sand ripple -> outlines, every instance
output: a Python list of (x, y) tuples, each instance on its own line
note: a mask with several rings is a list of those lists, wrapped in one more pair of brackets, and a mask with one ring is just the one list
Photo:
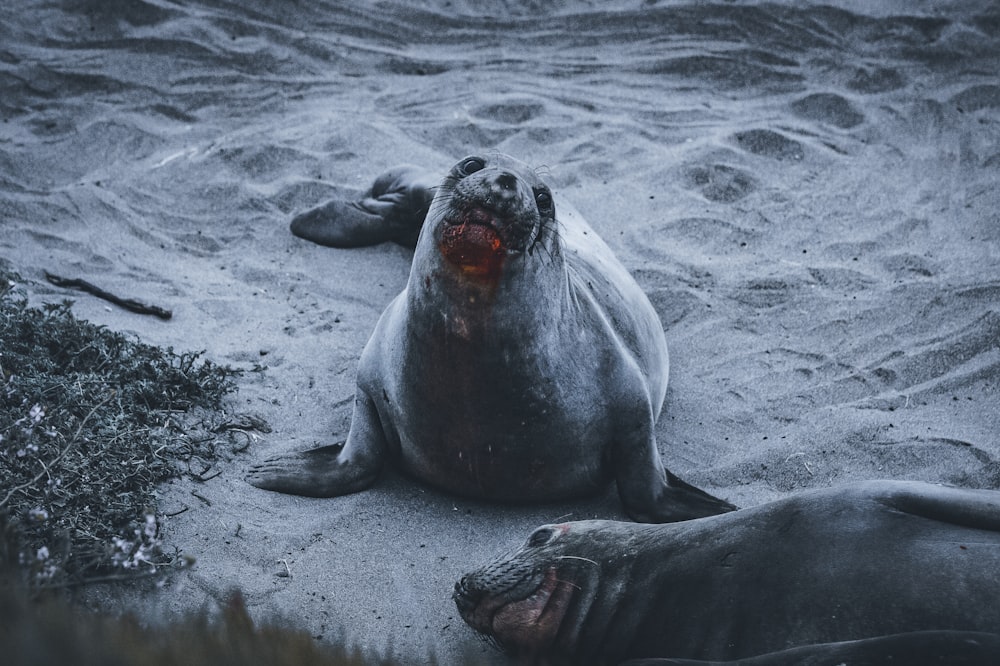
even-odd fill
[[(147, 322), (81, 298), (79, 314), (181, 349), (206, 349), (213, 359), (271, 368), (249, 380), (243, 392), (275, 426), (260, 455), (344, 434), (357, 358), (381, 308), (404, 285), (410, 255), (395, 246), (343, 252), (305, 245), (287, 233), (289, 216), (333, 196), (351, 196), (392, 163), (411, 162), (442, 170), (461, 155), (496, 147), (538, 166), (588, 218), (642, 283), (665, 323), (672, 352), (672, 384), (657, 436), (672, 470), (744, 506), (800, 488), (862, 478), (895, 477), (1000, 487), (997, 393), (1000, 375), (1000, 15), (991, 2), (773, 3), (430, 0), (420, 3), (109, 0), (24, 1), (0, 7), (0, 259), (36, 279), (46, 268), (173, 309), (172, 323)], [(170, 524), (200, 545), (204, 589), (238, 583), (261, 609), (285, 609), (320, 635), (335, 625), (314, 589), (339, 590), (340, 622), (373, 644), (386, 634), (403, 653), (436, 642), (446, 655), (465, 639), (446, 597), (453, 575), (471, 565), (469, 548), (510, 542), (535, 522), (565, 514), (614, 516), (614, 501), (564, 508), (502, 509), (454, 502), (399, 481), (371, 494), (313, 505), (262, 494), (248, 495), (236, 469), (210, 520), (255, 542), (200, 537), (206, 514), (192, 510)], [(296, 577), (275, 582), (272, 563), (294, 552)], [(72, 296), (40, 282), (34, 295), (51, 300)], [(432, 523), (434, 541), (411, 527)]]

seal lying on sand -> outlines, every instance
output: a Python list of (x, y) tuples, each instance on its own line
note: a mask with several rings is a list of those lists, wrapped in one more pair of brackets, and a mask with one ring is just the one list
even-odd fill
[(623, 662), (618, 666), (898, 666), (995, 666), (1000, 663), (1000, 634), (956, 631), (922, 631), (851, 641), (808, 645), (733, 661), (711, 661), (663, 658), (636, 659)]
[[(683, 482), (663, 467), (653, 432), (667, 388), (668, 356), (661, 324), (647, 297), (579, 214), (561, 203), (557, 214), (551, 191), (527, 165), (503, 155), (462, 159), (437, 188), (419, 237), (407, 286), (384, 311), (360, 359), (352, 424), (345, 443), (274, 458), (250, 469), (249, 482), (266, 489), (315, 496), (335, 496), (369, 487), (387, 458), (396, 461), (404, 472), (446, 491), (489, 500), (540, 501), (595, 494), (614, 478), (627, 513), (637, 521), (662, 522), (712, 515), (735, 507)], [(373, 203), (337, 207), (347, 219), (316, 217), (312, 227), (301, 224), (296, 232), (318, 241), (398, 238), (398, 220), (413, 219), (412, 207), (425, 200), (418, 174), (403, 169), (381, 179), (405, 195), (378, 210)], [(384, 217), (392, 223), (384, 237), (376, 229)]]
[[(535, 530), (520, 550), (460, 579), (453, 596), (464, 621), (512, 653), (546, 658), (552, 663), (617, 663), (623, 659), (655, 657), (727, 661), (808, 645), (924, 631), (1000, 633), (1000, 492), (949, 488), (914, 482), (874, 481), (808, 492), (734, 513), (670, 525), (644, 525), (607, 521), (587, 521), (544, 526)], [(820, 655), (831, 647), (814, 646)]]

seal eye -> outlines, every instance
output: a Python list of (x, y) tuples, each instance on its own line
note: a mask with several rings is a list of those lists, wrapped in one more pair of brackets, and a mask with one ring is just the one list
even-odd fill
[(546, 190), (539, 190), (535, 192), (535, 198), (536, 204), (540, 213), (547, 215), (551, 213), (553, 205), (552, 195)]
[(527, 543), (527, 547), (538, 547), (544, 545), (549, 542), (555, 532), (551, 528), (543, 527), (535, 530), (529, 537)]
[(485, 163), (481, 158), (475, 157), (468, 157), (456, 166), (456, 170), (459, 176), (463, 178), (483, 169), (485, 167)]

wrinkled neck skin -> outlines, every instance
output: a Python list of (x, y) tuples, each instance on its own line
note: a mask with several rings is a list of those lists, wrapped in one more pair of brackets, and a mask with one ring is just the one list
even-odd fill
[[(569, 534), (563, 543), (553, 543), (557, 550), (548, 556), (549, 561), (558, 563), (559, 578), (573, 585), (574, 596), (546, 656), (551, 664), (588, 664), (616, 663), (635, 641), (644, 619), (661, 604), (662, 586), (650, 585), (650, 575), (641, 573), (652, 567), (650, 543), (663, 526), (602, 521), (583, 521), (572, 524), (575, 534)], [(626, 597), (631, 601), (626, 607), (622, 602)]]

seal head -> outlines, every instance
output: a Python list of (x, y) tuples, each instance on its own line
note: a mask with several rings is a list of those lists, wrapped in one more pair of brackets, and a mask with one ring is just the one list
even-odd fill
[(438, 235), (437, 246), (448, 263), (470, 279), (494, 283), (499, 281), (507, 256), (526, 252), (533, 253), (544, 232), (555, 224), (555, 207), (550, 189), (534, 176), (534, 172), (526, 166), (506, 156), (500, 156), (488, 162), (483, 157), (469, 156), (458, 162), (441, 184), (430, 210), (429, 219), (438, 223), (433, 225)]
[(453, 598), (463, 619), (475, 630), (505, 651), (518, 656), (534, 656), (553, 649), (577, 592), (586, 589), (577, 578), (575, 561), (562, 568), (558, 551), (551, 544), (569, 529), (568, 524), (538, 527), (523, 546), (524, 551), (532, 553), (531, 557), (519, 556), (498, 559), (479, 570), (464, 576), (456, 583)]

